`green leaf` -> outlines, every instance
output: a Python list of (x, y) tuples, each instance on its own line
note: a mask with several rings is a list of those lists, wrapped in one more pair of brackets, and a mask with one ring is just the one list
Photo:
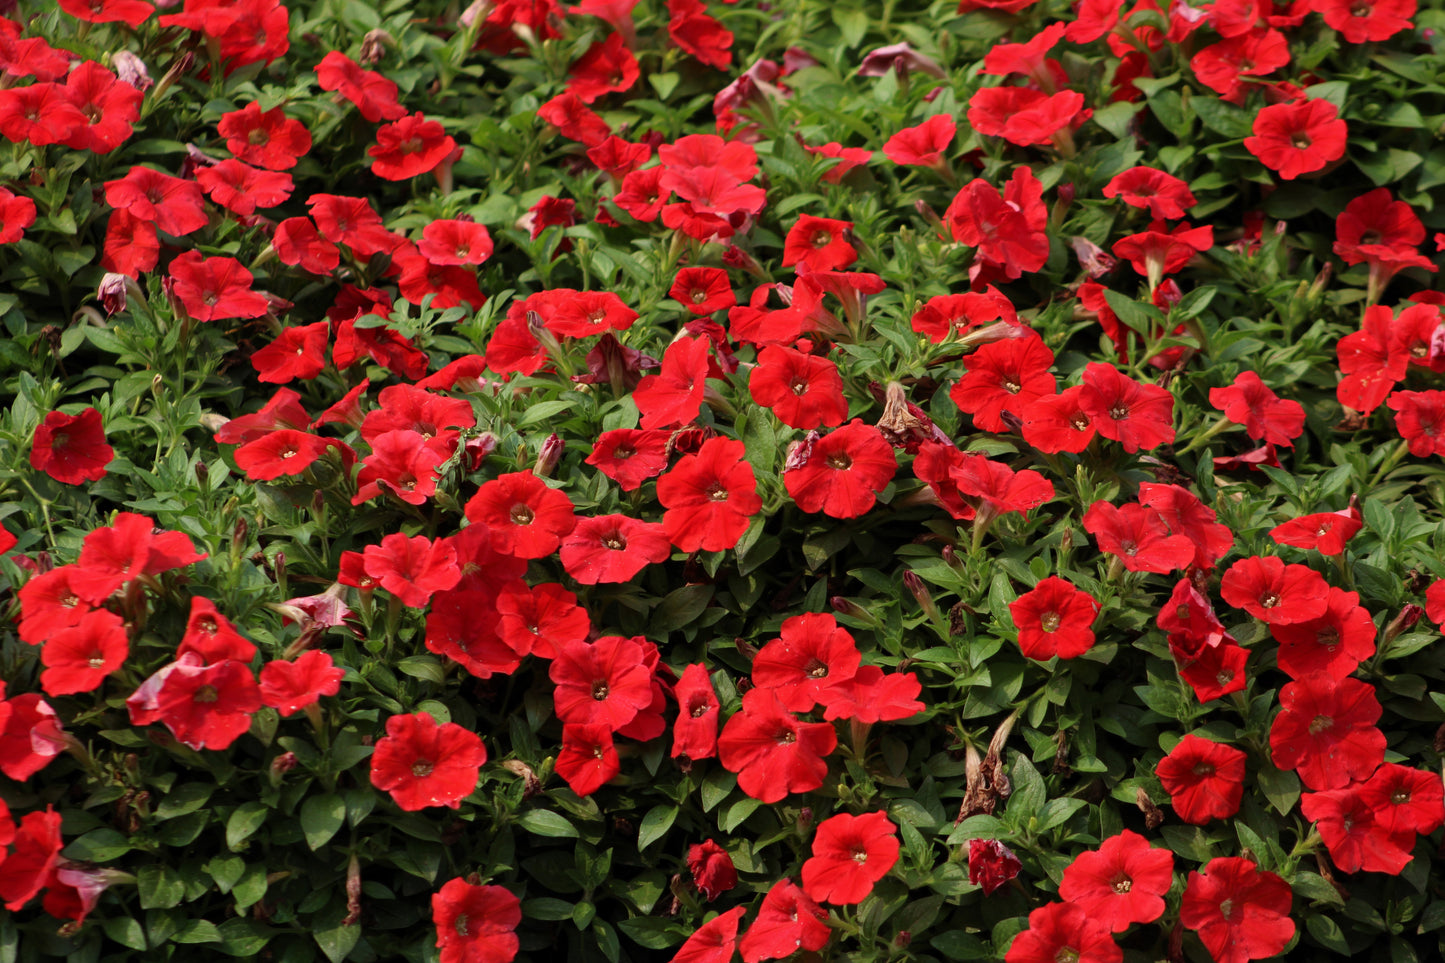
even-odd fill
[(1105, 289), (1105, 299), (1122, 324), (1149, 337), (1162, 326), (1163, 317), (1153, 305), (1144, 305), (1117, 291)]
[(343, 926), (339, 925), (323, 930), (315, 931), (314, 937), (318, 945), (331, 963), (341, 963), (356, 945), (362, 935), (360, 925)]
[(210, 797), (215, 787), (214, 784), (202, 783), (187, 783), (176, 787), (165, 794), (155, 811), (156, 818), (162, 820), (169, 819), (190, 813), (202, 807)]
[(758, 809), (761, 804), (758, 800), (751, 797), (742, 797), (731, 804), (720, 814), (719, 827), (724, 833), (730, 833), (741, 824)]
[(67, 858), (75, 860), (101, 863), (108, 862), (128, 852), (133, 848), (126, 836), (110, 828), (102, 828), (91, 831), (69, 843), (62, 853)]
[(644, 817), (639, 828), (638, 847), (639, 851), (645, 850), (650, 844), (663, 837), (672, 826), (678, 814), (678, 807), (670, 805), (659, 805), (652, 808)]
[(563, 900), (549, 897), (542, 897), (523, 901), (521, 906), (524, 917), (530, 919), (552, 922), (571, 919), (574, 911), (574, 904)]
[(870, 14), (865, 8), (836, 5), (832, 7), (832, 16), (841, 33), (846, 47), (851, 48), (858, 46), (862, 41), (870, 25)]
[(1306, 927), (1311, 936), (1322, 945), (1335, 952), (1347, 956), (1351, 954), (1351, 950), (1339, 926), (1332, 918), (1321, 915), (1312, 915), (1306, 919)]
[(617, 926), (628, 938), (644, 948), (658, 950), (668, 948), (682, 943), (689, 935), (689, 931), (674, 921), (658, 917), (643, 916), (618, 921)]
[(1019, 825), (1025, 825), (1028, 818), (1040, 812), (1046, 800), (1047, 790), (1044, 781), (1028, 758), (1020, 753), (1015, 756), (1015, 761), (1010, 774), (1013, 786), (1013, 792), (1007, 803), (1007, 814), (1012, 819), (1017, 819)]
[(207, 920), (201, 919), (193, 919), (188, 922), (170, 938), (172, 942), (187, 944), (206, 943), (217, 943), (222, 942), (222, 937), (216, 925)]
[(652, 626), (660, 640), (667, 632), (684, 628), (694, 622), (708, 606), (716, 592), (713, 584), (701, 583), (681, 587), (669, 593), (653, 612)]
[(576, 838), (579, 834), (575, 826), (563, 816), (551, 811), (533, 809), (521, 815), (517, 821), (522, 828), (533, 835), (557, 838)]
[(1300, 782), (1295, 773), (1280, 770), (1272, 766), (1265, 766), (1259, 771), (1258, 776), (1261, 788), (1272, 807), (1282, 815), (1290, 812), (1300, 798)]
[(445, 668), (441, 661), (432, 656), (426, 655), (413, 655), (398, 660), (395, 664), (397, 669), (407, 675), (438, 686), (445, 681)]
[(233, 851), (239, 851), (247, 840), (262, 826), (270, 811), (266, 804), (253, 801), (241, 804), (232, 813), (227, 822), (226, 834), (227, 846)]
[(109, 938), (128, 948), (143, 951), (147, 949), (147, 943), (144, 931), (139, 921), (129, 917), (121, 916), (105, 920), (102, 926), (105, 933)]
[(1214, 857), (1213, 843), (1199, 826), (1177, 826), (1167, 825), (1161, 828), (1161, 834), (1169, 848), (1187, 860), (1203, 863)]
[(184, 897), (185, 891), (184, 881), (176, 869), (160, 864), (149, 864), (140, 868), (137, 874), (137, 885), (141, 909), (167, 909), (178, 905)]
[(704, 812), (709, 812), (725, 799), (736, 785), (736, 775), (720, 767), (713, 767), (703, 781), (700, 790)]
[(308, 845), (313, 852), (331, 839), (340, 828), (344, 821), (346, 813), (345, 803), (341, 796), (334, 794), (327, 794), (322, 796), (308, 798), (302, 805), (300, 813), (300, 823)]
[(229, 892), (245, 871), (245, 862), (239, 857), (234, 856), (226, 857), (216, 856), (207, 863), (205, 869), (215, 883), (220, 892), (224, 894)]

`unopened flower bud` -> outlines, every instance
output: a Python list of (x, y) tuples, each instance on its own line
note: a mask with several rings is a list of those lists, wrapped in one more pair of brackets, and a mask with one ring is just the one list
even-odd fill
[(297, 765), (298, 761), (297, 756), (292, 752), (288, 751), (276, 757), (271, 764), (271, 772), (275, 775), (280, 775), (290, 771)]
[(364, 68), (370, 68), (380, 62), (383, 58), (387, 47), (395, 44), (394, 38), (386, 31), (378, 28), (370, 31), (364, 36), (357, 60), (358, 64)]
[(97, 292), (97, 296), (105, 310), (107, 315), (113, 315), (127, 307), (128, 279), (125, 275), (116, 273), (108, 273), (103, 276)]
[(864, 609), (849, 599), (841, 596), (830, 597), (829, 603), (835, 612), (856, 619), (865, 619), (869, 616)]
[(1388, 644), (1404, 632), (1415, 625), (1425, 613), (1424, 608), (1411, 602), (1405, 606), (1386, 626), (1383, 632), (1382, 644)]
[(540, 478), (551, 476), (560, 460), (565, 449), (565, 443), (559, 435), (552, 433), (542, 444), (533, 468), (533, 474)]
[(1151, 799), (1146, 791), (1141, 786), (1136, 793), (1136, 804), (1145, 817), (1146, 826), (1151, 830), (1157, 828), (1164, 820), (1163, 812)]
[(154, 82), (149, 75), (145, 63), (133, 53), (127, 50), (120, 50), (112, 54), (111, 63), (119, 80), (143, 92), (153, 86)]
[(903, 576), (904, 585), (913, 596), (928, 617), (936, 620), (939, 615), (937, 607), (927, 588), (919, 577), (913, 571), (906, 571)]

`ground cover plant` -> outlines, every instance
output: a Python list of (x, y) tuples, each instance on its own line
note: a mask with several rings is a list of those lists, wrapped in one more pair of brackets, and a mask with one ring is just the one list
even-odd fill
[(0, 5), (0, 550), (0, 960), (159, 961), (209, 953), (274, 961), (763, 960), (1209, 961), (1439, 958), (1445, 915), (1440, 860), (1445, 706), (1445, 329), (1438, 285), (1445, 198), (1445, 13), (1404, 0), (1216, 0), (1212, 3), (611, 0), (435, 2), (13, 1)]

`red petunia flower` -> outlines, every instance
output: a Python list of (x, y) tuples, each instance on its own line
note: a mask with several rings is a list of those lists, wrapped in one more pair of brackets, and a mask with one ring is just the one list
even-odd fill
[(282, 477), (299, 475), (305, 471), (332, 447), (340, 447), (343, 443), (304, 432), (287, 429), (280, 429), (253, 440), (236, 449), (234, 456), (238, 467), (253, 481), (269, 481)]
[(1134, 923), (1149, 923), (1159, 918), (1165, 910), (1164, 898), (1173, 884), (1173, 854), (1167, 849), (1151, 847), (1144, 837), (1128, 829), (1103, 841), (1098, 849), (1080, 854), (1064, 871), (1059, 890), (1061, 898), (1082, 908), (1088, 915), (1116, 933), (1123, 932)]
[(1223, 412), (1230, 421), (1243, 425), (1251, 438), (1282, 446), (1290, 446), (1303, 430), (1305, 418), (1303, 406), (1294, 401), (1279, 399), (1253, 371), (1242, 371), (1231, 386), (1224, 388), (1211, 388), (1209, 394), (1210, 403)]
[(713, 918), (702, 925), (685, 941), (672, 958), (672, 963), (731, 963), (735, 955), (739, 923), (746, 910), (746, 906), (737, 906)]
[(337, 92), (341, 97), (355, 105), (368, 122), (377, 123), (386, 120), (396, 120), (406, 115), (406, 110), (398, 103), (398, 87), (393, 81), (374, 71), (364, 69), (340, 51), (329, 51), (315, 69), (320, 87), (324, 90)]
[(41, 651), (41, 661), (45, 668), (41, 675), (41, 686), (48, 695), (55, 696), (93, 691), (101, 685), (106, 676), (120, 668), (129, 652), (128, 637), (124, 622), (120, 617), (105, 609), (95, 609), (87, 613), (75, 624), (60, 630), (45, 642)]
[(884, 144), (883, 153), (888, 159), (901, 166), (920, 166), (940, 169), (945, 163), (944, 154), (952, 144), (956, 135), (956, 124), (948, 114), (936, 114), (919, 125), (898, 131)]
[(328, 276), (340, 265), (340, 249), (321, 235), (314, 223), (307, 217), (284, 218), (278, 225), (272, 238), (272, 245), (280, 261), (285, 264), (300, 267), (303, 271), (320, 276)]
[(1410, 453), (1418, 457), (1427, 457), (1433, 454), (1445, 455), (1445, 391), (1434, 390), (1424, 391), (1411, 391), (1397, 390), (1390, 394), (1386, 403), (1396, 414), (1394, 419), (1398, 431), (1407, 444)]
[(377, 131), (377, 143), (368, 149), (367, 153), (372, 159), (371, 169), (376, 176), (393, 181), (406, 180), (433, 170), (456, 149), (456, 141), (447, 134), (439, 122), (428, 120), (419, 112), (380, 127)]
[(311, 650), (301, 654), (295, 661), (276, 660), (265, 663), (260, 669), (260, 686), (263, 703), (275, 709), (283, 716), (289, 716), (319, 701), (321, 696), (333, 696), (339, 693), (344, 671), (336, 666), (329, 654), (316, 650)]
[(984, 896), (988, 896), (1019, 875), (1022, 865), (1016, 854), (1002, 843), (994, 839), (973, 839), (969, 841), (968, 858), (969, 882), (983, 889)]
[(1370, 801), (1364, 798), (1358, 784), (1342, 789), (1302, 794), (1300, 801), (1302, 814), (1313, 823), (1337, 868), (1346, 873), (1365, 871), (1398, 875), (1410, 861), (1415, 835), (1412, 831), (1391, 832), (1377, 822)]
[(154, 674), (126, 700), (132, 725), (139, 726), (160, 722), (167, 726), (178, 740), (192, 749), (225, 750), (249, 730), (253, 714), (262, 706), (259, 687), (249, 668), (236, 660), (224, 660), (207, 665), (201, 665), (202, 657), (195, 653), (187, 653)]
[(1288, 564), (1273, 556), (1252, 556), (1235, 562), (1223, 576), (1220, 591), (1225, 601), (1237, 608), (1242, 608), (1257, 618), (1272, 624), (1290, 624), (1308, 621), (1324, 614), (1328, 603), (1329, 586), (1318, 573), (1304, 565)]
[(664, 353), (660, 373), (644, 377), (632, 394), (641, 415), (640, 425), (643, 429), (666, 428), (691, 423), (697, 419), (704, 396), (709, 369), (709, 339), (702, 337), (697, 338), (683, 337), (670, 344)]
[(1044, 395), (1033, 399), (1021, 410), (1022, 426), (1021, 431), (1025, 441), (1039, 451), (1050, 454), (1068, 451), (1075, 453), (1083, 452), (1097, 433), (1089, 414), (1083, 408), (1082, 401), (1083, 385), (1075, 385), (1055, 395)]
[(1090, 116), (1083, 94), (1072, 90), (1062, 90), (1051, 94), (1025, 87), (982, 87), (970, 98), (967, 116), (970, 124), (978, 134), (1000, 137), (1012, 144), (1023, 146), (1051, 144), (1061, 149), (1072, 142), (1070, 127), (1077, 120)]
[(1333, 556), (1341, 554), (1349, 540), (1363, 528), (1363, 518), (1359, 508), (1352, 505), (1341, 511), (1306, 515), (1283, 523), (1271, 529), (1270, 534), (1277, 544), (1307, 549), (1316, 549), (1324, 556)]
[(629, 49), (622, 33), (611, 33), (605, 40), (594, 42), (568, 69), (568, 88), (585, 103), (590, 103), (609, 93), (626, 91), (636, 83), (640, 75), (637, 59)]
[(367, 545), (362, 553), (365, 573), (409, 608), (424, 608), (434, 593), (455, 587), (461, 577), (456, 551), (446, 539), (431, 540), (421, 535), (409, 537), (400, 532), (383, 537), (380, 545)]
[(789, 712), (808, 712), (818, 703), (829, 705), (846, 694), (846, 688), (858, 670), (862, 658), (853, 636), (829, 613), (805, 613), (785, 620), (780, 631), (780, 637), (767, 643), (753, 659), (752, 677), (755, 687), (772, 690)]
[(59, 7), (66, 12), (83, 21), (93, 23), (124, 22), (133, 30), (138, 27), (155, 12), (154, 4), (142, 0), (58, 0)]
[(589, 725), (606, 725), (613, 733), (624, 727), (652, 702), (651, 673), (643, 662), (644, 651), (638, 640), (609, 636), (592, 643), (571, 642), (561, 647), (550, 667), (549, 676), (554, 684), (554, 699), (557, 715), (566, 724)]
[(439, 475), (437, 468), (447, 458), (446, 454), (429, 445), (420, 433), (412, 430), (385, 431), (369, 440), (372, 450), (371, 454), (364, 458), (356, 479), (358, 489), (352, 500), (352, 505), (359, 505), (386, 492), (411, 505), (423, 505), (435, 492)]
[(5, 858), (5, 872), (0, 877), (0, 900), (4, 900), (6, 909), (12, 912), (21, 910), (52, 879), (63, 845), (61, 832), (62, 816), (48, 804), (45, 810), (27, 813), (20, 821), (14, 833), (13, 848)]
[(85, 123), (77, 128), (65, 142), (67, 146), (79, 150), (90, 150), (99, 154), (109, 153), (132, 136), (135, 124), (139, 122), (143, 93), (131, 84), (118, 79), (116, 75), (95, 61), (85, 61), (73, 70), (66, 80), (64, 91), (85, 119)]
[(203, 322), (218, 320), (255, 318), (266, 314), (270, 307), (266, 296), (251, 289), (253, 275), (234, 258), (222, 256), (207, 258), (194, 250), (188, 250), (174, 259), (169, 266), (171, 289), (187, 313), (196, 320)]
[(1271, 633), (1279, 643), (1278, 667), (1294, 680), (1316, 673), (1321, 673), (1337, 678), (1343, 678), (1351, 674), (1361, 662), (1374, 654), (1376, 629), (1369, 612), (1359, 605), (1359, 595), (1330, 585), (1326, 610), (1318, 617), (1299, 623), (1271, 625)]
[(1162, 222), (1155, 221), (1148, 230), (1119, 239), (1112, 247), (1112, 253), (1119, 258), (1128, 260), (1136, 272), (1147, 278), (1152, 290), (1158, 287), (1162, 279), (1183, 269), (1196, 254), (1209, 250), (1213, 245), (1213, 230), (1211, 226), (1191, 227), (1187, 224), (1180, 224), (1167, 230)]
[(230, 620), (220, 613), (212, 601), (202, 596), (192, 596), (185, 634), (177, 648), (177, 658), (191, 652), (200, 656), (204, 664), (211, 664), (229, 659), (248, 664), (257, 652), (255, 645), (241, 635)]
[(705, 666), (695, 663), (687, 665), (672, 691), (678, 703), (678, 716), (674, 724), (671, 757), (685, 756), (692, 760), (712, 758), (716, 755), (720, 710), (720, 704)]
[[(591, 148), (605, 143), (613, 134), (612, 128), (602, 117), (588, 107), (576, 93), (569, 89), (555, 96), (539, 107), (537, 113), (538, 118), (556, 128), (562, 136)], [(539, 223), (533, 223), (533, 240), (539, 235), (548, 219), (538, 217)], [(535, 215), (541, 213), (535, 206), (531, 212)], [(557, 199), (543, 198), (543, 202)]]
[(821, 512), (833, 518), (847, 519), (861, 516), (876, 504), (876, 496), (892, 479), (897, 469), (897, 460), (893, 450), (878, 429), (857, 419), (819, 438), (813, 434), (790, 453), (783, 477), (786, 489), (803, 512)]
[(897, 827), (883, 811), (856, 816), (841, 812), (818, 825), (812, 844), (812, 854), (802, 867), (803, 890), (815, 901), (843, 905), (861, 902), (897, 862), (900, 850)]
[(218, 124), (218, 132), (226, 139), (226, 147), (237, 160), (273, 171), (288, 170), (296, 166), (298, 159), (309, 151), (312, 145), (311, 134), (299, 120), (287, 118), (282, 107), (263, 111), (259, 103), (253, 101), (240, 110), (223, 113)]
[(1339, 32), (1346, 43), (1356, 44), (1385, 40), (1399, 32), (1413, 28), (1411, 20), (1417, 10), (1416, 0), (1311, 0), (1310, 8), (1322, 14), (1326, 24), (1332, 29)]
[(307, 380), (315, 378), (325, 369), (328, 338), (330, 327), (329, 321), (322, 320), (312, 324), (285, 328), (271, 343), (252, 354), (251, 361), (258, 374), (258, 380), (264, 383), (284, 384), (294, 379)]
[(801, 265), (808, 271), (829, 271), (849, 266), (857, 260), (857, 252), (847, 240), (853, 226), (852, 222), (812, 216), (804, 214), (794, 224), (785, 239), (782, 266), (787, 267)]
[(153, 520), (139, 514), (123, 512), (116, 515), (113, 525), (92, 530), (84, 539), (79, 558), (69, 579), (71, 587), (80, 598), (98, 605), (125, 583), (143, 575), (150, 575), (189, 565), (206, 557), (205, 553), (196, 553), (190, 538), (178, 531), (156, 532)]
[(725, 849), (712, 839), (689, 847), (687, 855), (687, 864), (697, 888), (706, 900), (712, 900), (735, 887), (738, 879), (734, 863)]
[(668, 455), (667, 447), (670, 434), (667, 430), (615, 429), (599, 435), (592, 452), (585, 462), (594, 466), (618, 483), (623, 491), (635, 491), (647, 479), (660, 474), (667, 467)]
[(638, 313), (627, 306), (615, 293), (606, 291), (573, 291), (566, 289), (555, 289), (546, 293), (541, 312), (548, 330), (560, 337), (582, 338), (605, 333), (611, 330), (626, 330), (639, 318)]
[(1215, 818), (1227, 818), (1237, 813), (1242, 797), (1246, 754), (1235, 748), (1191, 734), (1185, 735), (1169, 754), (1156, 765), (1155, 770), (1179, 817), (1187, 823), (1202, 825)]
[(620, 761), (613, 739), (613, 730), (606, 724), (579, 725), (568, 724), (563, 726), (562, 742), (556, 763), (556, 771), (579, 796), (590, 796), (620, 772)]
[(371, 758), (370, 779), (375, 787), (389, 793), (402, 810), (413, 812), (432, 806), (459, 808), (460, 802), (476, 788), (481, 766), (487, 761), (487, 754), (481, 738), (475, 733), (451, 722), (440, 724), (427, 712), (419, 712), (411, 715), (392, 715), (386, 722), (386, 736), (377, 742)]
[(1019, 417), (1033, 400), (1056, 393), (1056, 379), (1048, 370), (1054, 361), (1053, 353), (1038, 336), (1031, 333), (1027, 337), (1011, 338), (986, 344), (964, 360), (968, 372), (950, 389), (949, 396), (961, 410), (971, 415), (975, 426), (981, 430), (998, 433), (1010, 430), (1003, 418), (1004, 411)]
[(1216, 561), (1228, 553), (1233, 543), (1233, 535), (1228, 527), (1216, 521), (1217, 515), (1190, 492), (1178, 486), (1145, 482), (1140, 485), (1138, 499), (1140, 503), (1158, 511), (1173, 533), (1186, 535), (1195, 546), (1195, 566), (1205, 570), (1212, 568)]
[(1156, 510), (1131, 502), (1119, 507), (1100, 500), (1089, 507), (1081, 521), (1086, 531), (1095, 536), (1101, 551), (1111, 554), (1129, 571), (1163, 573), (1186, 568), (1194, 561), (1195, 547), (1185, 535), (1171, 534), (1162, 516)]
[(741, 441), (713, 437), (705, 441), (695, 454), (686, 455), (657, 482), (657, 498), (664, 508), (663, 528), (675, 547), (686, 552), (727, 550), (734, 547), (762, 507), (752, 467), (744, 458), (745, 448)]
[(1389, 306), (1371, 305), (1365, 309), (1360, 330), (1342, 337), (1336, 347), (1339, 366), (1343, 377), (1337, 388), (1337, 399), (1346, 407), (1368, 414), (1384, 402), (1395, 384), (1405, 378), (1409, 363), (1409, 356), (1391, 350), (1394, 315)]
[(668, 0), (667, 7), (669, 16), (668, 35), (673, 44), (703, 63), (720, 70), (726, 70), (732, 61), (731, 47), (735, 36), (723, 27), (721, 23), (706, 13), (706, 7), (702, 0)]
[(557, 550), (562, 539), (577, 526), (572, 503), (564, 492), (549, 486), (529, 470), (501, 475), (483, 484), (466, 504), (465, 515), (470, 522), (486, 524), (491, 533), (493, 546), (498, 551), (525, 559), (542, 558)]
[(1119, 198), (1131, 206), (1148, 210), (1155, 220), (1182, 218), (1187, 210), (1197, 202), (1185, 182), (1165, 172), (1146, 166), (1136, 166), (1114, 176), (1104, 188), (1103, 195), (1107, 198)]
[(205, 226), (209, 220), (204, 210), (204, 197), (197, 182), (171, 176), (149, 168), (133, 166), (124, 178), (108, 181), (104, 185), (106, 202), (118, 210), (125, 210), (140, 221), (149, 223), (167, 234), (183, 236)]
[(1029, 913), (1029, 926), (1014, 939), (1004, 958), (1006, 963), (1055, 963), (1061, 959), (1083, 963), (1122, 963), (1123, 955), (1106, 924), (1075, 903), (1064, 902), (1047, 904)]
[(1275, 765), (1282, 770), (1296, 770), (1305, 785), (1314, 790), (1338, 789), (1369, 776), (1382, 762), (1386, 744), (1385, 736), (1375, 725), (1383, 712), (1372, 685), (1354, 678), (1336, 679), (1326, 675), (1317, 674), (1286, 684), (1279, 693), (1281, 712), (1276, 716), (1270, 731), (1271, 754)]
[(1101, 436), (1120, 442), (1127, 453), (1151, 449), (1174, 440), (1173, 416), (1174, 398), (1168, 389), (1152, 384), (1141, 384), (1128, 378), (1111, 365), (1091, 361), (1085, 369), (1080, 404)]
[(1091, 626), (1098, 611), (1098, 601), (1062, 578), (1051, 576), (1042, 580), (1032, 589), (1009, 604), (1009, 609), (1019, 634), (1020, 647), (1026, 657), (1041, 661), (1057, 656), (1062, 659), (1076, 658), (1091, 648), (1095, 639)]
[(684, 306), (689, 313), (699, 316), (710, 315), (719, 310), (725, 310), (736, 305), (736, 298), (726, 272), (720, 268), (698, 267), (680, 268), (668, 295)]
[[(990, 284), (981, 291), (952, 295), (941, 295), (931, 298), (913, 314), (910, 321), (913, 331), (926, 335), (934, 344), (941, 344), (951, 339), (964, 339), (965, 334), (988, 325), (986, 330), (1000, 332), (1001, 336), (1031, 337), (1031, 332), (1023, 328), (1011, 301)], [(989, 324), (1001, 320), (1005, 326)]]
[(1391, 833), (1432, 833), (1445, 822), (1445, 787), (1435, 773), (1416, 769), (1394, 763), (1384, 763), (1359, 790), (1361, 796), (1366, 800), (1378, 824)]
[(842, 689), (843, 695), (832, 693), (824, 714), (825, 720), (850, 719), (864, 725), (908, 719), (923, 711), (926, 705), (917, 699), (921, 691), (921, 682), (912, 672), (897, 672), (885, 674), (879, 666), (863, 665)]
[(18, 196), (6, 189), (0, 187), (0, 244), (13, 243), (21, 239), (25, 230), (34, 224), (37, 212), (34, 201), (28, 197)]
[(233, 158), (208, 167), (199, 168), (196, 172), (196, 180), (213, 201), (238, 216), (249, 217), (259, 208), (277, 207), (289, 198), (294, 188), (294, 183), (290, 175), (258, 169)]
[(30, 458), (31, 467), (64, 484), (77, 485), (103, 478), (107, 473), (107, 465), (114, 459), (114, 451), (106, 442), (101, 414), (94, 407), (87, 407), (76, 415), (67, 415), (58, 411), (49, 412), (34, 433)]
[(509, 963), (516, 957), (520, 944), (515, 931), (522, 919), (521, 903), (516, 896), (502, 886), (472, 884), (461, 878), (448, 880), (432, 898), (432, 913), (441, 963)]
[(757, 404), (770, 409), (779, 420), (790, 427), (806, 430), (841, 425), (847, 417), (848, 405), (843, 393), (843, 382), (836, 364), (829, 359), (808, 354), (783, 346), (771, 345), (762, 349), (748, 382), (750, 395)]
[(579, 518), (575, 527), (563, 540), (560, 547), (560, 559), (567, 574), (582, 584), (592, 584), (626, 582), (648, 565), (666, 561), (672, 549), (662, 524), (646, 522), (619, 514)]
[(1317, 98), (1277, 104), (1262, 108), (1253, 120), (1253, 135), (1244, 139), (1244, 146), (1267, 167), (1278, 172), (1282, 179), (1292, 180), (1304, 174), (1320, 170), (1344, 156), (1348, 132), (1347, 123), (1339, 117), (1337, 108), (1327, 100)]
[[(13, 697), (7, 701), (0, 701), (0, 728), (0, 771), (13, 780), (22, 783), (46, 766), (66, 747), (66, 736), (55, 711), (40, 694), (32, 692)], [(0, 700), (4, 694), (4, 683), (0, 680)], [(0, 879), (8, 878), (8, 871)]]
[(809, 792), (821, 786), (827, 773), (825, 757), (836, 748), (836, 734), (831, 724), (800, 722), (789, 713), (772, 689), (753, 688), (743, 696), (742, 709), (727, 720), (718, 741), (718, 756), (724, 768), (738, 774), (738, 785), (748, 795), (765, 803), (777, 802), (794, 792)]
[(800, 950), (811, 953), (820, 950), (827, 944), (831, 931), (826, 922), (828, 915), (804, 890), (785, 878), (773, 885), (765, 896), (757, 915), (737, 947), (745, 963), (758, 963), (765, 960), (788, 958)]
[(422, 256), (434, 265), (474, 265), (484, 263), (494, 252), (494, 244), (486, 226), (471, 221), (457, 220), (433, 220), (423, 230), (423, 237), (417, 247)]
[(1042, 186), (1029, 167), (1019, 166), (1002, 192), (980, 177), (960, 189), (942, 217), (954, 240), (977, 249), (971, 276), (986, 268), (1009, 280), (1040, 269), (1048, 259), (1049, 241), (1046, 231), (1048, 212), (1042, 201)]
[(1293, 897), (1289, 884), (1276, 874), (1260, 870), (1255, 863), (1240, 857), (1221, 857), (1210, 860), (1201, 872), (1190, 872), (1182, 901), (1180, 923), (1196, 932), (1216, 963), (1245, 963), (1249, 960), (1271, 957), (1281, 952), (1295, 933), (1295, 924), (1289, 917)]

